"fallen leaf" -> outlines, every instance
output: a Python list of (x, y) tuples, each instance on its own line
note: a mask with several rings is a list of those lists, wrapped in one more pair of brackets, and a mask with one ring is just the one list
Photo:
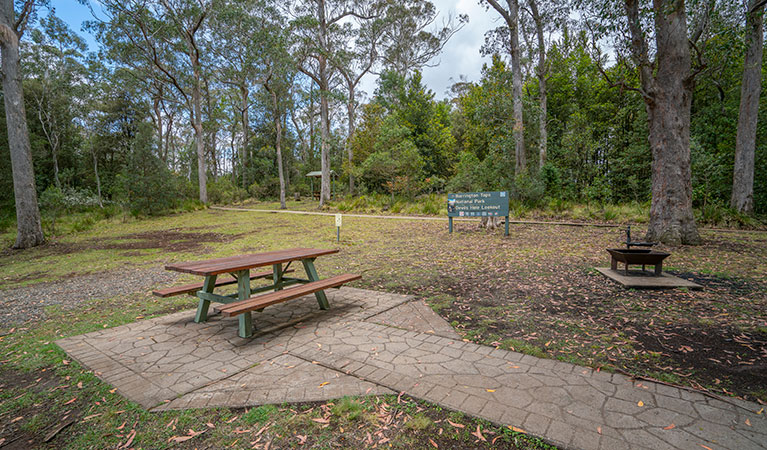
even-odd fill
[(665, 430), (670, 430), (674, 428), (675, 428), (675, 424), (673, 423), (663, 428)]
[(480, 426), (478, 423), (476, 431), (471, 433), (473, 435), (480, 439), (482, 441), (486, 442), (486, 438), (482, 435), (480, 427)]
[(73, 397), (73, 398), (65, 403), (64, 404), (64, 405), (68, 405), (76, 401), (77, 399), (77, 397)]
[(82, 382), (78, 382), (77, 385), (78, 388), (81, 389), (83, 388), (83, 384)]
[(318, 423), (324, 424), (328, 424), (329, 423), (329, 419), (321, 418), (313, 418), (312, 421), (314, 421)]
[(326, 381), (326, 382), (321, 383), (319, 386), (320, 388), (329, 384), (330, 383)]
[(495, 389), (486, 389), (487, 392), (492, 393), (496, 391)]
[(430, 444), (436, 448), (438, 448), (438, 444), (435, 442), (430, 438), (429, 439)]
[(510, 428), (512, 431), (524, 434), (527, 434), (525, 430), (514, 426), (511, 426)]
[(9, 423), (14, 423), (22, 419), (23, 419), (24, 416), (19, 416), (15, 418)]
[(761, 408), (756, 414), (760, 415), (764, 412), (764, 408)]
[(210, 428), (216, 429), (214, 428), (216, 428), (215, 425), (210, 422), (206, 423), (206, 425)]
[(643, 401), (640, 400), (637, 404), (639, 407), (643, 407), (644, 405)]
[(128, 440), (121, 446), (118, 448), (122, 448), (126, 449), (130, 448), (131, 445), (136, 435), (136, 431), (132, 429), (128, 436)]
[(747, 419), (749, 418), (745, 419), (745, 424), (748, 426), (752, 426), (752, 425), (749, 419)]
[(705, 445), (701, 444), (698, 445), (701, 447), (702, 447), (707, 450), (712, 450), (711, 448)]
[(62, 364), (67, 365), (71, 362), (68, 360), (62, 360)]
[(600, 434), (602, 434), (602, 429), (601, 427), (597, 427), (598, 434), (602, 435)]
[(455, 423), (453, 422), (449, 419), (447, 419), (447, 422), (454, 427), (463, 429), (464, 427), (465, 429), (465, 425), (459, 423)]

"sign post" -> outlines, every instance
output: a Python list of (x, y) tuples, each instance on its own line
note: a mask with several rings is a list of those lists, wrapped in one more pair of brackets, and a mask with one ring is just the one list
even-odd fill
[(335, 224), (337, 228), (337, 242), (340, 242), (340, 229), (342, 225), (342, 215), (340, 214), (336, 214), (335, 217)]
[(448, 202), (447, 206), (449, 223), (449, 232), (452, 233), (453, 229), (453, 217), (505, 217), (505, 235), (509, 236), (509, 204), (507, 191), (495, 191), (493, 192), (482, 192), (458, 193), (448, 194)]

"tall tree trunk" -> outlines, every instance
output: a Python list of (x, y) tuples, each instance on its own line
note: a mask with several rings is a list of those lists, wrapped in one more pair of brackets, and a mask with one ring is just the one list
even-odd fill
[(762, 76), (761, 72), (763, 53), (763, 16), (765, 5), (765, 0), (750, 0), (746, 21), (746, 52), (742, 79), (740, 105), (737, 133), (731, 202), (731, 208), (744, 213), (751, 213), (753, 209), (753, 197), (754, 167), (757, 125)]
[(249, 132), (248, 101), (249, 94), (247, 86), (243, 83), (240, 87), (241, 98), (242, 102), (241, 107), (241, 116), (243, 131), (243, 141), (241, 151), (241, 171), (242, 185), (243, 189), (247, 189), (246, 180), (247, 155), (249, 139)]
[(161, 109), (161, 101), (158, 95), (153, 98), (153, 106), (155, 122), (157, 130), (158, 150), (158, 156), (162, 159), (164, 163), (167, 163), (166, 158), (163, 151), (163, 136), (164, 138), (163, 127)]
[(535, 0), (528, 0), (535, 25), (538, 44), (538, 63), (536, 71), (539, 84), (539, 133), (540, 137), (539, 148), (539, 171), (546, 162), (547, 144), (547, 71), (545, 42), (543, 25), (543, 21), (538, 10), (537, 4)]
[(27, 248), (39, 245), (44, 242), (36, 191), (34, 173), (22, 89), (19, 52), (19, 41), (20, 37), (15, 28), (14, 0), (2, 0), (0, 4), (0, 52), (2, 56), (2, 84), (13, 179), (17, 222), (17, 236), (14, 248)]
[[(321, 123), (321, 185), (319, 206), (322, 207), (326, 202), (330, 200), (330, 177), (329, 142), (330, 134), (329, 113), (328, 96), (330, 92), (327, 58), (324, 54), (320, 54), (318, 58), (320, 97)], [(320, 48), (324, 49), (328, 48), (327, 43), (327, 29), (325, 5), (325, 0), (318, 0), (319, 36), (319, 41)]]
[(352, 171), (353, 167), (353, 154), (352, 141), (355, 130), (355, 88), (350, 82), (348, 87), (349, 91), (349, 97), (347, 106), (348, 118), (348, 133), (346, 143), (348, 159), (349, 183), (349, 195), (354, 195), (355, 183), (354, 175)]
[(506, 0), (508, 9), (503, 8), (496, 0), (487, 0), (490, 5), (503, 17), (509, 29), (510, 35), (510, 47), (512, 71), (513, 128), (513, 135), (515, 143), (515, 174), (521, 174), (526, 168), (526, 157), (524, 143), (524, 130), (522, 96), (522, 85), (521, 54), (519, 42), (519, 7), (518, 0)]
[(512, 83), (513, 107), (513, 132), (515, 144), (515, 173), (520, 174), (524, 172), (526, 168), (526, 158), (524, 140), (524, 124), (523, 120), (521, 54), (519, 42), (518, 18), (519, 8), (518, 0), (508, 0), (509, 10), (512, 23), (509, 24), (511, 39)]
[(195, 50), (191, 47), (190, 52), (190, 58), (193, 69), (194, 84), (192, 92), (193, 102), (192, 121), (192, 125), (195, 131), (195, 141), (197, 153), (198, 165), (199, 200), (203, 203), (207, 203), (208, 199), (207, 192), (207, 183), (206, 158), (203, 129), (202, 125), (201, 102), (201, 83), (200, 64)]
[(276, 92), (271, 92), (274, 111), (274, 118), (276, 134), (276, 155), (277, 159), (280, 188), (280, 209), (286, 209), (286, 187), (283, 166), (283, 162), (281, 149), (282, 135), (282, 124), (280, 118), (278, 102)]
[[(98, 168), (98, 161), (97, 156), (91, 145), (91, 152), (93, 160), (95, 180), (96, 182), (98, 201), (100, 207), (103, 208), (102, 194), (101, 189), (100, 178)], [(162, 135), (160, 137), (162, 140)]]
[(655, 0), (654, 7), (657, 68), (655, 74), (647, 56), (647, 46), (640, 28), (638, 0), (626, 0), (625, 4), (632, 38), (632, 50), (640, 68), (640, 77), (649, 123), (649, 143), (653, 154), (652, 175), (652, 198), (647, 239), (673, 245), (698, 243), (700, 239), (693, 215), (690, 156), (690, 123), (692, 92), (694, 85), (691, 73), (691, 60), (687, 34), (687, 22), (684, 2), (673, 0)]

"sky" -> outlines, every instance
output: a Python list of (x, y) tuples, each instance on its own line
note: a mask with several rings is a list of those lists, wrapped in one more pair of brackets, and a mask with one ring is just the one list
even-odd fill
[[(484, 32), (499, 26), (499, 16), (493, 11), (486, 11), (484, 7), (479, 5), (478, 0), (432, 0), (440, 14), (434, 24), (441, 24), (443, 19), (452, 13), (453, 18), (461, 14), (468, 14), (469, 22), (451, 38), (444, 48), (442, 53), (429, 62), (435, 67), (426, 67), (423, 71), (423, 83), (435, 93), (436, 99), (446, 98), (449, 87), (463, 76), (470, 81), (479, 81), (482, 65), (489, 61), (489, 57), (482, 57), (479, 52), (484, 40)], [(83, 22), (92, 19), (89, 9), (75, 0), (52, 0), (51, 5), (55, 10), (57, 15), (73, 29), (86, 39), (90, 51), (96, 51), (98, 45), (93, 37), (82, 29)], [(370, 96), (376, 87), (376, 77), (372, 75), (363, 80), (361, 88)], [(47, 14), (44, 10), (40, 15)]]

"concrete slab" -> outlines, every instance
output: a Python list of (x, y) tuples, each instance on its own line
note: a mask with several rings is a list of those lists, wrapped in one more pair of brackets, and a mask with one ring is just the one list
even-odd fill
[(213, 316), (205, 323), (193, 323), (194, 309), (56, 341), (69, 355), (117, 388), (121, 394), (153, 411), (209, 407), (243, 407), (271, 403), (327, 400), (348, 395), (387, 394), (401, 392), (487, 420), (521, 428), (563, 449), (614, 450), (620, 448), (696, 449), (711, 448), (764, 449), (767, 442), (767, 418), (761, 405), (705, 396), (680, 388), (643, 381), (640, 386), (626, 376), (470, 343), (451, 335), (442, 319), (412, 297), (344, 287), (327, 293), (332, 309), (320, 312), (313, 295), (271, 307), (253, 317), (259, 332), (250, 340), (237, 337), (237, 320)]
[(663, 272), (660, 276), (656, 276), (651, 272), (643, 272), (640, 270), (629, 270), (628, 275), (622, 270), (613, 270), (604, 266), (603, 268), (596, 268), (597, 271), (626, 288), (642, 289), (675, 288), (702, 289), (703, 286), (688, 280), (683, 279)]

